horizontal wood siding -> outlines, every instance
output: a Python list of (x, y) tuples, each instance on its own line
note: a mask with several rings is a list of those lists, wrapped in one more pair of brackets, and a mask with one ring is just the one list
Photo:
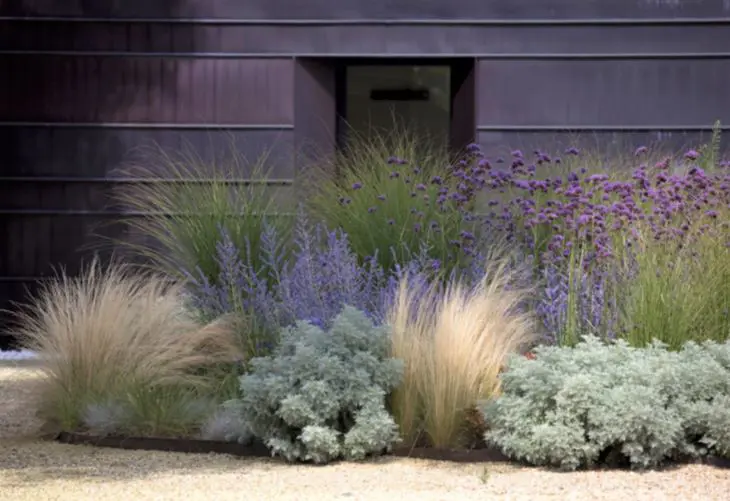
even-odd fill
[[(79, 45), (80, 54), (19, 53), (12, 48), (17, 26), (32, 27), (41, 25), (0, 21), (0, 91), (11, 98), (0, 100), (0, 143), (4, 156), (0, 171), (0, 310), (10, 307), (10, 301), (24, 301), (26, 289), (35, 290), (38, 278), (50, 275), (54, 267), (62, 266), (73, 276), (96, 252), (106, 259), (119, 250), (111, 244), (119, 239), (140, 241), (141, 236), (131, 232), (121, 218), (144, 216), (123, 212), (111, 195), (122, 185), (136, 180), (120, 178), (120, 167), (143, 164), (164, 173), (159, 152), (190, 154), (204, 164), (227, 162), (235, 152), (252, 163), (266, 154), (272, 177), (271, 196), (285, 210), (291, 209), (291, 181), (295, 174), (294, 143), (294, 61), (290, 58), (197, 58), (141, 57), (104, 54), (92, 43)], [(115, 27), (94, 26), (95, 34), (66, 32), (67, 23), (41, 23), (46, 30), (37, 47), (41, 52), (50, 49), (60, 36), (76, 42), (85, 37), (103, 37), (117, 32)], [(158, 29), (151, 33), (129, 24), (121, 30), (128, 35), (125, 44), (110, 48), (146, 52), (173, 32)], [(179, 46), (193, 51), (200, 33), (182, 31), (174, 34), (186, 38)], [(251, 175), (250, 169), (240, 163), (241, 171), (232, 174), (241, 180)], [(8, 326), (0, 317), (0, 331)]]
[(481, 0), (405, 0), (387, 1), (336, 0), (123, 0), (90, 2), (86, 0), (6, 0), (0, 4), (0, 15), (84, 16), (89, 17), (119, 18), (138, 17), (244, 19), (361, 19), (366, 18), (389, 19), (533, 19), (651, 18), (656, 17), (709, 17), (730, 15), (730, 5), (723, 0)]
[(718, 119), (730, 125), (730, 64), (723, 60), (626, 60), (603, 61), (590, 60), (548, 61), (480, 61), (478, 65), (480, 92), (478, 112), (478, 126), (497, 128), (504, 126), (547, 126), (563, 128), (578, 127), (588, 128), (592, 126), (626, 128), (638, 126), (674, 126), (709, 127)]
[[(461, 56), (487, 54), (661, 54), (690, 53), (726, 54), (730, 52), (730, 21), (710, 25), (688, 20), (678, 24), (621, 24), (600, 26), (548, 24), (493, 25), (464, 22), (446, 25), (397, 22), (385, 24), (373, 21), (353, 25), (345, 23), (324, 24), (315, 22), (292, 23), (274, 22), (264, 24), (238, 23), (224, 24), (148, 22), (140, 23), (0, 21), (0, 28), (8, 34), (6, 49), (20, 51), (97, 51), (121, 53), (146, 51), (151, 53), (255, 55), (262, 54), (282, 55), (400, 54)], [(241, 68), (230, 62), (217, 70), (223, 72), (247, 71), (251, 65)], [(175, 70), (174, 62), (165, 62), (172, 67), (169, 71)], [(163, 70), (153, 69), (155, 75)]]
[(102, 127), (93, 125), (87, 126), (72, 125), (66, 126), (0, 126), (0, 149), (13, 154), (3, 166), (2, 177), (34, 176), (39, 177), (71, 177), (81, 179), (105, 177), (116, 167), (132, 161), (143, 161), (158, 148), (168, 151), (180, 151), (191, 150), (204, 163), (224, 161), (232, 151), (237, 151), (252, 161), (267, 155), (273, 169), (271, 176), (280, 179), (292, 178), (294, 174), (293, 165), (293, 131), (289, 129), (279, 130), (197, 128), (147, 127), (140, 126), (128, 127), (117, 126)]
[[(572, 130), (560, 128), (550, 131), (533, 131), (517, 128), (507, 131), (478, 131), (476, 140), (490, 159), (509, 158), (511, 152), (520, 149), (529, 157), (536, 151), (544, 152), (554, 158), (565, 157), (565, 151), (570, 148), (577, 148), (592, 155), (597, 154), (608, 161), (606, 165), (614, 167), (616, 161), (630, 163), (626, 167), (638, 166), (639, 161), (632, 156), (638, 146), (648, 146), (656, 153), (682, 153), (690, 148), (695, 148), (709, 141), (712, 134), (710, 130), (697, 131), (670, 131), (658, 129), (646, 131), (631, 131), (623, 130), (601, 131)], [(725, 132), (722, 147), (727, 150), (728, 140)]]
[(293, 126), (293, 72), (291, 59), (182, 59), (119, 57), (102, 57), (91, 54), (85, 57), (8, 55), (0, 56), (0, 75), (5, 75), (11, 99), (0, 101), (0, 115), (3, 121), (30, 122), (85, 122), (241, 125)]

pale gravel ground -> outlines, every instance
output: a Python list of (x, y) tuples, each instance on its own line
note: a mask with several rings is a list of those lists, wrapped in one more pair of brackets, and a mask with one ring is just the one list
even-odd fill
[(421, 501), (510, 500), (532, 501), (553, 500), (712, 501), (730, 500), (730, 471), (695, 465), (659, 472), (640, 473), (622, 472), (584, 472), (567, 474), (502, 465), (464, 465), (386, 458), (361, 464), (344, 463), (325, 467), (291, 466), (272, 460), (249, 460), (217, 455), (195, 455), (126, 451), (42, 442), (32, 438), (39, 425), (33, 418), (33, 384), (38, 372), (27, 365), (15, 368), (0, 363), (0, 501), (86, 500), (103, 501), (221, 500), (306, 501), (347, 500), (417, 500)]

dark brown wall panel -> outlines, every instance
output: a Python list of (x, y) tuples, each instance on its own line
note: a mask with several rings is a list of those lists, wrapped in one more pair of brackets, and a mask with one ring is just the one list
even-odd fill
[(16, 50), (75, 51), (219, 53), (256, 54), (262, 53), (305, 54), (426, 54), (457, 55), (461, 54), (578, 53), (702, 53), (726, 53), (730, 47), (730, 21), (711, 25), (686, 23), (679, 25), (653, 25), (649, 24), (592, 26), (588, 25), (489, 25), (389, 24), (377, 23), (353, 25), (343, 24), (174, 24), (154, 23), (120, 24), (75, 22), (34, 22), (0, 21), (0, 28), (8, 32), (6, 48)]
[[(153, 162), (156, 148), (171, 152), (193, 151), (205, 163), (223, 161), (236, 151), (251, 163), (265, 155), (273, 170), (271, 176), (281, 179), (293, 177), (294, 138), (292, 130), (249, 130), (181, 129), (77, 127), (20, 127), (0, 126), (0, 150), (6, 153), (0, 177), (67, 177), (86, 178), (105, 177), (129, 161)], [(248, 173), (242, 172), (240, 176), (245, 177)]]
[(291, 125), (293, 121), (293, 61), (288, 59), (181, 59), (84, 56), (6, 56), (0, 56), (0, 66), (7, 75), (10, 99), (0, 101), (0, 121), (33, 122), (188, 123), (234, 125)]
[[(179, 79), (177, 90), (178, 99), (181, 104), (177, 109), (182, 115), (178, 122), (200, 122), (199, 116), (205, 115), (207, 109), (215, 110), (215, 124), (254, 124), (289, 125), (293, 124), (293, 59), (268, 59), (264, 60), (246, 59), (213, 59), (209, 60), (177, 60), (178, 75), (186, 75)], [(195, 103), (186, 112), (184, 104), (185, 101)]]
[[(0, 348), (6, 348), (5, 343), (11, 340), (5, 335), (11, 330), (14, 319), (6, 310), (14, 310), (14, 303), (27, 303), (30, 299), (35, 296), (40, 286), (40, 282), (20, 280), (9, 282), (11, 281), (0, 282)], [(0, 226), (0, 231), (2, 230), (2, 226)]]
[[(285, 181), (294, 177), (294, 130), (236, 130), (86, 127), (12, 126), (0, 126), (0, 148), (5, 154), (0, 173), (0, 309), (10, 308), (10, 301), (25, 300), (24, 287), (36, 287), (28, 278), (51, 274), (53, 266), (63, 265), (72, 276), (97, 251), (103, 259), (124, 249), (111, 245), (119, 239), (139, 241), (139, 237), (120, 221), (120, 208), (112, 196), (122, 181), (117, 168), (143, 164), (165, 175), (165, 164), (160, 161), (159, 152), (194, 154), (208, 165), (213, 162), (231, 169), (231, 155), (236, 154), (252, 162), (266, 155), (272, 178)], [(295, 198), (290, 185), (269, 187), (277, 210), (288, 211)], [(251, 176), (251, 169), (242, 161), (236, 177), (245, 178)], [(0, 332), (3, 320), (0, 315)]]
[(92, 258), (89, 249), (83, 249), (84, 245), (92, 246), (96, 249), (109, 244), (101, 239), (92, 242), (89, 235), (96, 232), (105, 233), (111, 238), (123, 237), (122, 233), (111, 234), (107, 231), (99, 231), (101, 222), (99, 216), (79, 216), (63, 217), (51, 214), (41, 216), (35, 215), (9, 218), (0, 216), (0, 230), (5, 238), (3, 247), (0, 251), (0, 274), (3, 278), (2, 282), (12, 282), (24, 277), (34, 277), (52, 274), (54, 267), (64, 266), (70, 275), (76, 274), (83, 260)]
[(453, 97), (451, 105), (450, 146), (455, 151), (459, 151), (475, 140), (476, 116), (476, 91), (478, 87), (475, 59), (462, 61), (451, 68), (451, 90)]
[[(28, 179), (24, 180), (5, 180), (0, 187), (0, 217), (4, 215), (33, 218), (42, 212), (61, 217), (75, 217), (81, 212), (90, 212), (99, 217), (114, 216), (115, 211), (121, 210), (114, 201), (114, 195), (115, 191), (128, 184), (127, 180), (101, 179), (76, 180), (66, 179), (55, 179), (45, 181), (41, 179)], [(279, 185), (272, 184), (273, 190), (290, 184)], [(248, 177), (242, 174), (242, 178)]]
[(730, 124), (730, 65), (724, 60), (609, 60), (511, 61), (483, 60), (478, 63), (479, 99), (478, 124), (482, 126), (556, 126), (566, 128), (573, 126), (613, 126), (618, 127), (645, 126), (711, 126), (717, 119)]
[(85, 0), (6, 0), (0, 4), (0, 15), (30, 15), (108, 17), (180, 17), (270, 19), (356, 19), (361, 18), (400, 19), (416, 18), (427, 19), (561, 19), (610, 18), (693, 17), (730, 16), (730, 6), (724, 0), (549, 0), (402, 0), (385, 2), (354, 0), (217, 0), (100, 0), (92, 2)]
[[(0, 208), (0, 229), (4, 238), (0, 243), (0, 283), (20, 277), (30, 277), (46, 275), (60, 265), (65, 266), (69, 274), (77, 274), (84, 260), (88, 261), (95, 251), (107, 256), (114, 252), (125, 252), (125, 248), (112, 245), (120, 240), (140, 239), (123, 222), (125, 217), (141, 217), (137, 215), (126, 216), (110, 208), (109, 196), (118, 186), (111, 183), (81, 183), (57, 182), (23, 186), (19, 183), (13, 183), (0, 189), (0, 194), (4, 196), (12, 189), (24, 191), (25, 197), (16, 196), (10, 203), (35, 212), (7, 214), (6, 202)], [(291, 185), (264, 187), (275, 213), (291, 213), (296, 210), (297, 194)], [(41, 198), (45, 199), (41, 205), (32, 203)]]
[[(607, 158), (627, 159), (628, 167), (637, 166), (639, 162), (632, 156), (638, 146), (647, 146), (658, 155), (668, 153), (681, 153), (690, 148), (695, 148), (711, 140), (711, 131), (689, 132), (656, 130), (635, 132), (625, 131), (580, 132), (560, 131), (544, 131), (538, 132), (520, 131), (480, 132), (476, 138), (490, 160), (509, 159), (511, 151), (518, 149), (523, 151), (528, 158), (536, 151), (547, 153), (552, 157), (565, 157), (565, 150), (574, 147), (586, 153), (603, 155)], [(726, 138), (721, 146), (721, 152), (730, 153), (730, 142)], [(608, 167), (615, 168), (619, 166), (609, 163)]]
[(321, 161), (321, 158), (331, 158), (335, 151), (336, 139), (336, 84), (335, 65), (320, 61), (299, 59), (297, 63), (295, 77), (295, 96), (296, 106), (295, 125), (296, 149), (298, 156), (298, 169), (306, 169), (310, 161)]

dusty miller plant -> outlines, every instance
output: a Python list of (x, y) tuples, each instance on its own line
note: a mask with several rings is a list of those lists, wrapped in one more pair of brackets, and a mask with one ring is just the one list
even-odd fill
[(680, 363), (677, 371), (681, 377), (677, 377), (675, 384), (667, 388), (667, 392), (673, 392), (683, 413), (686, 433), (697, 442), (700, 453), (706, 452), (724, 457), (730, 457), (730, 342), (720, 343), (708, 341), (701, 344), (691, 342), (686, 344), (680, 353)]
[(558, 467), (569, 470), (601, 464), (630, 466), (634, 468), (655, 467), (668, 460), (707, 454), (728, 455), (730, 449), (730, 344), (689, 343), (679, 352), (669, 352), (664, 345), (656, 342), (645, 348), (632, 348), (622, 341), (607, 345), (591, 335), (574, 348), (542, 347), (535, 350), (536, 360), (514, 356), (502, 376), (502, 395), (482, 407), (489, 428), (485, 438), (487, 442), (497, 446), (510, 457), (536, 465)]
[(389, 328), (377, 326), (363, 313), (349, 306), (336, 316), (329, 330), (302, 321), (282, 331), (281, 341), (271, 356), (254, 358), (251, 362), (251, 371), (240, 379), (241, 398), (236, 403), (242, 422), (246, 423), (252, 433), (272, 449), (272, 454), (279, 455), (290, 461), (307, 461), (323, 463), (342, 458), (356, 460), (388, 450), (399, 439), (398, 427), (385, 408), (386, 396), (400, 381), (403, 369), (401, 361), (389, 358)]

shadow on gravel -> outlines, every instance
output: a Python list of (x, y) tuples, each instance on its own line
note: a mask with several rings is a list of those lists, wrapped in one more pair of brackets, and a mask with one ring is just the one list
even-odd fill
[[(26, 486), (30, 483), (42, 483), (75, 479), (87, 481), (121, 481), (148, 476), (174, 474), (211, 476), (241, 469), (244, 463), (248, 463), (247, 469), (251, 469), (253, 461), (229, 456), (120, 450), (87, 446), (67, 445), (37, 438), (42, 432), (41, 423), (35, 416), (36, 383), (40, 374), (37, 369), (27, 362), (15, 368), (8, 363), (0, 364), (0, 492), (5, 488)], [(276, 467), (279, 462), (258, 459), (256, 469)]]
[(63, 481), (76, 480), (86, 482), (120, 482), (154, 476), (183, 475), (205, 476), (209, 477), (252, 468), (268, 468), (268, 460), (258, 460), (254, 466), (252, 461), (220, 455), (200, 455), (135, 451), (129, 451), (82, 446), (63, 445), (52, 441), (26, 440), (11, 440), (0, 444), (0, 492), (4, 486), (8, 488)]

